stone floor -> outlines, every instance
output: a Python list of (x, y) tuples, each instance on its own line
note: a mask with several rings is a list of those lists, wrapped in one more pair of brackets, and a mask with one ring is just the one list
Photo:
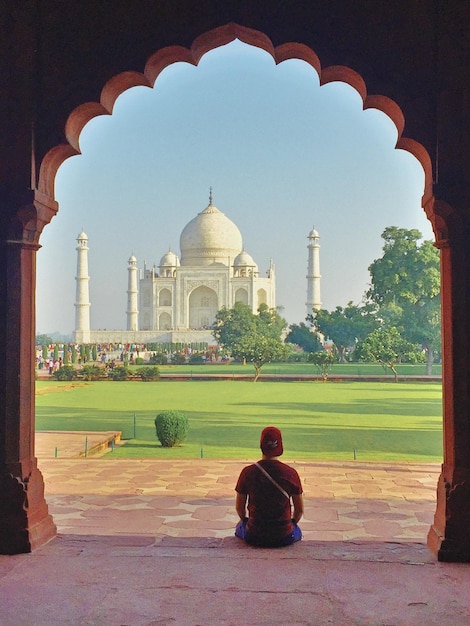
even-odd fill
[[(110, 451), (105, 458), (53, 458), (50, 445), (38, 462), (45, 478), (47, 502), (58, 528), (58, 537), (30, 555), (0, 556), (0, 622), (1, 626), (98, 625), (134, 626), (225, 624), (229, 625), (293, 624), (466, 626), (470, 623), (470, 565), (437, 563), (424, 544), (434, 513), (436, 484), (439, 471), (438, 464), (292, 462), (302, 478), (305, 492), (304, 541), (289, 548), (273, 550), (250, 548), (235, 538), (234, 485), (239, 472), (247, 461), (221, 461), (206, 459), (169, 461), (113, 459)], [(73, 441), (66, 443), (71, 457), (75, 456)], [(83, 433), (77, 434), (77, 447), (83, 448)]]
[[(131, 534), (149, 534), (158, 537), (206, 537), (223, 538), (231, 535), (237, 519), (234, 509), (234, 486), (240, 470), (248, 461), (236, 461), (201, 459), (171, 461), (150, 459), (126, 460), (112, 458), (111, 450), (103, 460), (101, 443), (120, 438), (120, 433), (38, 432), (36, 436), (36, 451), (46, 482), (46, 497), (60, 533), (108, 535)], [(424, 541), (433, 518), (435, 493), (439, 469), (438, 464), (386, 463), (367, 463), (356, 461), (347, 463), (291, 461), (300, 474), (305, 493), (305, 514), (301, 526), (306, 540), (335, 541), (364, 540), (373, 541)], [(83, 458), (85, 447), (98, 451), (99, 455)]]
[[(91, 534), (98, 535), (147, 534), (157, 537), (206, 537), (223, 538), (231, 535), (237, 518), (234, 508), (234, 486), (240, 470), (246, 462), (202, 459), (173, 461), (165, 460), (114, 460), (109, 458), (65, 459), (40, 459), (40, 467), (46, 480), (46, 497), (59, 531), (64, 534)], [(433, 517), (435, 492), (438, 474), (438, 465), (292, 462), (301, 477), (305, 492), (305, 514), (301, 526), (306, 540), (339, 541), (364, 539), (374, 541), (424, 541)]]

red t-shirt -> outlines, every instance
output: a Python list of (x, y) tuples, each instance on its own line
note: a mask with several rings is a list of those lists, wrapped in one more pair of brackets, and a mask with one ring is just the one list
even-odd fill
[[(281, 540), (291, 534), (293, 530), (291, 506), (291, 502), (263, 473), (254, 463), (244, 468), (240, 474), (235, 490), (239, 493), (248, 496), (248, 520), (246, 529), (251, 541), (263, 545), (274, 545)], [(303, 492), (300, 478), (296, 470), (278, 460), (272, 459), (258, 462), (289, 495), (299, 495)]]

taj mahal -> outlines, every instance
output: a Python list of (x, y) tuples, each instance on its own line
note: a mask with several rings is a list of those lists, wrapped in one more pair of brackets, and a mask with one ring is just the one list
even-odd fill
[[(83, 231), (78, 235), (74, 342), (80, 343), (105, 343), (198, 342), (215, 343), (211, 330), (217, 311), (224, 307), (231, 309), (236, 302), (244, 302), (255, 314), (262, 303), (271, 308), (276, 308), (275, 266), (271, 259), (264, 275), (260, 275), (258, 266), (251, 255), (244, 249), (242, 235), (236, 224), (214, 205), (211, 189), (208, 206), (186, 225), (180, 235), (180, 256), (170, 249), (161, 258), (159, 264), (139, 269), (136, 257), (131, 255), (128, 262), (127, 315), (127, 330), (92, 330), (90, 326), (90, 311), (88, 257), (88, 237)], [(319, 235), (313, 228), (308, 237), (307, 312), (311, 312), (312, 308), (320, 308)]]

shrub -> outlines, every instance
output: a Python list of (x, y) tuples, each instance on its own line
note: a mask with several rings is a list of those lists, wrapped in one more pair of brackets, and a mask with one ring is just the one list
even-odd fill
[(155, 419), (156, 435), (163, 447), (173, 447), (184, 441), (187, 435), (189, 428), (189, 424), (187, 416), (183, 413), (179, 411), (163, 411), (157, 415)]
[(167, 365), (168, 361), (167, 355), (165, 353), (159, 352), (151, 355), (148, 362), (152, 365)]
[(134, 361), (135, 365), (143, 365), (144, 363), (144, 359), (141, 357), (136, 357)]
[(184, 354), (177, 352), (171, 355), (171, 363), (174, 365), (182, 365), (186, 363), (186, 358)]
[(126, 380), (129, 375), (130, 375), (130, 369), (124, 366), (119, 366), (117, 367), (112, 368), (114, 369), (108, 371), (108, 378), (112, 379), (114, 381), (121, 381)]
[(135, 371), (135, 374), (140, 377), (144, 381), (157, 381), (160, 377), (160, 372), (158, 367), (154, 366), (145, 366), (147, 367), (142, 367)]
[(189, 358), (189, 364), (205, 364), (206, 362), (202, 355), (198, 354), (192, 354)]
[(89, 381), (98, 380), (103, 377), (103, 370), (99, 366), (88, 364), (90, 365), (85, 365), (81, 368), (80, 373), (84, 379)]
[(59, 381), (70, 381), (75, 378), (76, 374), (74, 367), (69, 365), (64, 365), (52, 374), (54, 378)]

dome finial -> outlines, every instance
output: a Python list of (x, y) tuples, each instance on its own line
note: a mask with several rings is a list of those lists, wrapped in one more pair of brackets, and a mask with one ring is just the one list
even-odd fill
[(210, 189), (209, 200), (209, 206), (212, 206), (213, 202), (212, 187), (211, 185)]

